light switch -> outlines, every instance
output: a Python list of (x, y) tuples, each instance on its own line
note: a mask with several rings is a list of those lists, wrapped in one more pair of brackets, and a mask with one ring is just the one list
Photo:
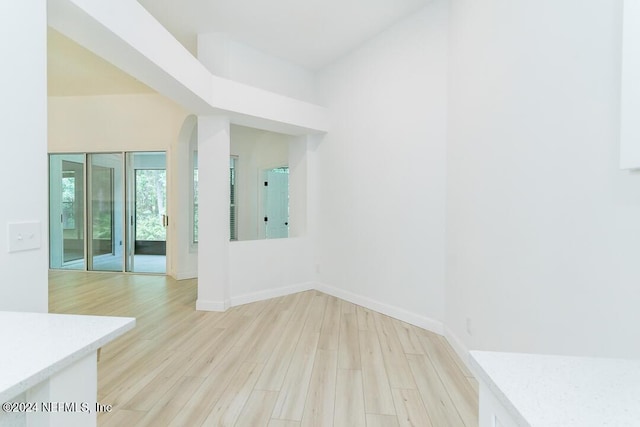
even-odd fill
[(34, 222), (10, 223), (8, 225), (8, 238), (9, 236), (8, 248), (9, 252), (15, 252), (36, 249), (40, 248), (41, 244), (41, 223), (38, 221)]

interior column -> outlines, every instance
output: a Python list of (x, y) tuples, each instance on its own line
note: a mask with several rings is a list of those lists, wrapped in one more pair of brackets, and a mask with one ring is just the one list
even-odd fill
[(230, 219), (229, 206), (230, 201), (229, 184), (230, 129), (228, 116), (198, 116), (198, 123), (198, 263), (198, 295), (196, 306), (197, 310), (222, 311), (227, 308), (229, 299), (229, 223)]

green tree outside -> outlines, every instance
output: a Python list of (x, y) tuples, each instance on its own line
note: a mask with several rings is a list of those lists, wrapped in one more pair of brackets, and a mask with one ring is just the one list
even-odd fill
[(136, 178), (136, 204), (135, 208), (136, 214), (136, 240), (157, 241), (161, 241), (166, 239), (166, 230), (162, 223), (162, 217), (166, 212), (166, 170), (138, 169), (135, 174)]

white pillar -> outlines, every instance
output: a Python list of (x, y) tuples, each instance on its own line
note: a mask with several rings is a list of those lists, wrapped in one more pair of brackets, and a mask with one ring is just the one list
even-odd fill
[(197, 149), (197, 116), (190, 115), (185, 118), (177, 139), (171, 146), (168, 154), (169, 170), (168, 203), (170, 226), (168, 230), (168, 239), (171, 243), (170, 248), (172, 256), (172, 264), (168, 266), (168, 273), (179, 280), (197, 277), (197, 249), (193, 242), (193, 214), (192, 210), (193, 196), (193, 151)]
[(199, 116), (198, 121), (198, 224), (198, 295), (196, 306), (197, 310), (224, 311), (229, 305), (229, 210), (230, 198), (229, 178), (230, 132), (228, 116)]
[[(0, 181), (2, 185), (2, 207), (0, 214), (0, 263), (3, 283), (0, 287), (0, 310), (47, 312), (48, 306), (47, 269), (48, 265), (47, 162), (47, 34), (47, 4), (45, 0), (0, 1), (0, 26), (2, 33), (0, 48), (3, 64), (0, 70), (0, 138), (2, 142), (2, 155), (0, 159)], [(8, 252), (8, 224), (23, 222), (38, 223), (39, 247), (12, 253)]]

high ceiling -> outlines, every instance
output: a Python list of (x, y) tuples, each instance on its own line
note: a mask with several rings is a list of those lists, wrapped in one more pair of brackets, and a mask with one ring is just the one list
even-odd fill
[(221, 0), (137, 0), (186, 47), (195, 55), (197, 34), (216, 32), (227, 33), (233, 39), (278, 57), (313, 70), (329, 64), (404, 17), (410, 15), (428, 4), (430, 0)]
[[(394, 23), (424, 7), (430, 0), (272, 0), (268, 1), (250, 0), (137, 0), (187, 48), (195, 55), (198, 33), (224, 32), (228, 34), (230, 38), (277, 57), (313, 70), (320, 68), (336, 60)], [(154, 92), (150, 88), (56, 31), (49, 28), (48, 37), (48, 86), (50, 96), (121, 94)]]

